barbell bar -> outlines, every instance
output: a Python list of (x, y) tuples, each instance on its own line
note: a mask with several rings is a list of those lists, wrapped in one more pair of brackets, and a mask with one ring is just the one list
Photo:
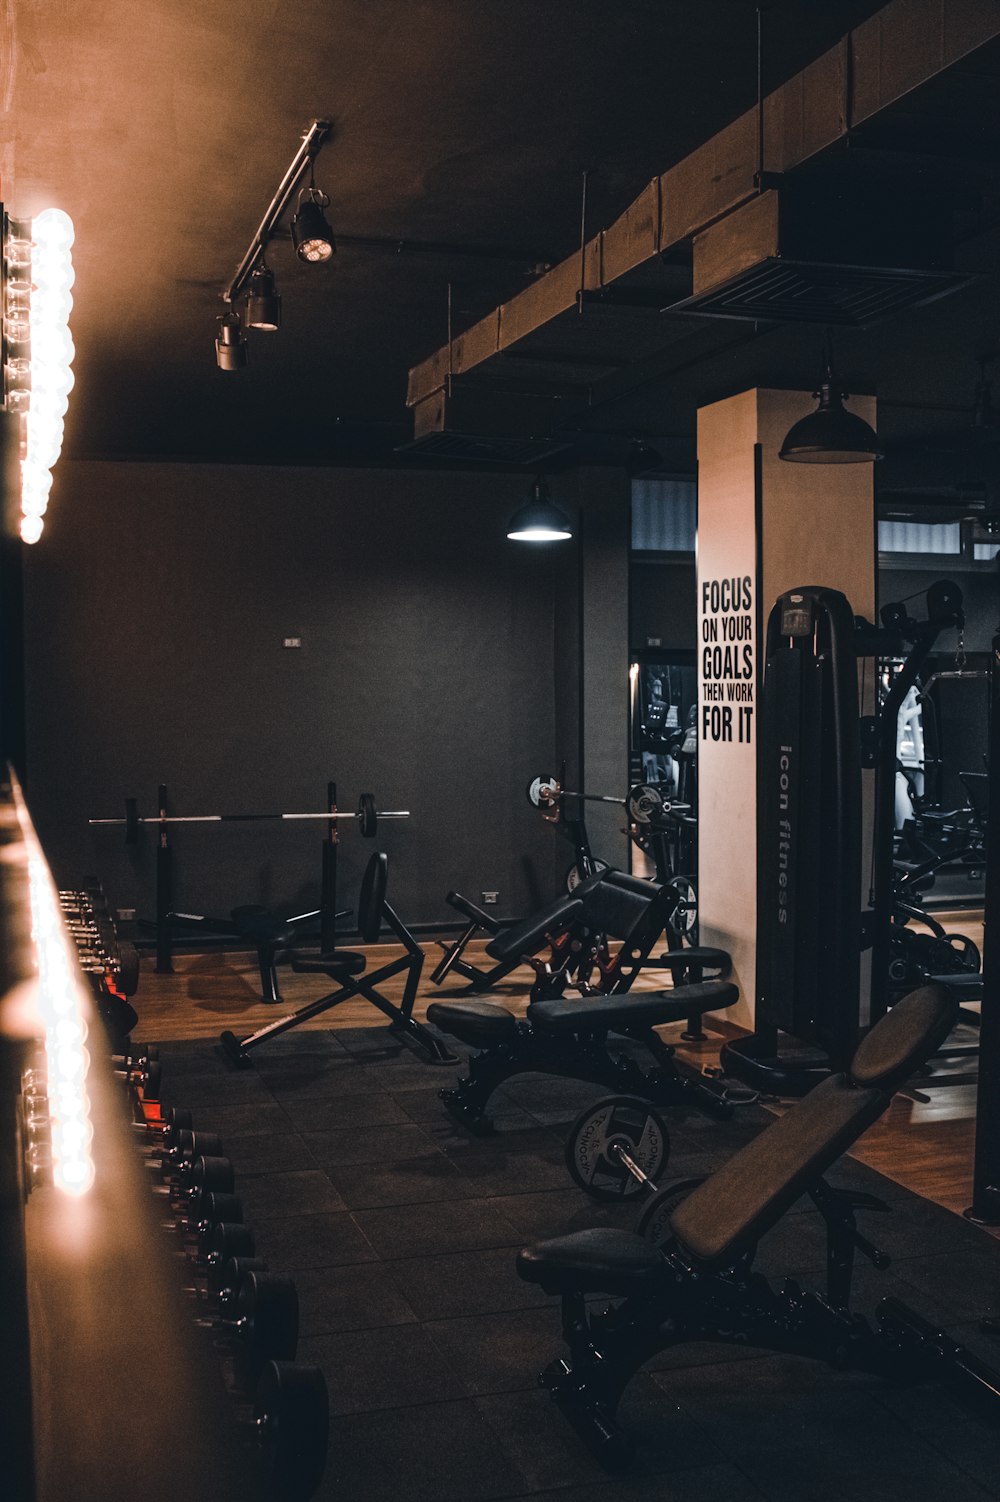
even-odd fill
[(600, 795), (562, 788), (556, 777), (536, 777), (529, 784), (526, 791), (529, 803), (543, 811), (555, 809), (564, 797), (625, 807), (631, 819), (637, 824), (648, 825), (660, 815), (670, 812), (682, 813), (688, 811), (690, 804), (673, 803), (663, 797), (658, 789), (648, 784), (640, 784), (630, 789), (627, 797)]
[(109, 826), (126, 827), (126, 843), (133, 843), (137, 837), (139, 825), (156, 825), (235, 823), (278, 821), (330, 821), (353, 820), (358, 822), (361, 834), (367, 838), (374, 837), (379, 821), (386, 819), (402, 819), (410, 817), (409, 810), (378, 810), (372, 794), (362, 792), (356, 812), (342, 811), (187, 815), (161, 814), (150, 816), (139, 816), (135, 799), (126, 799), (126, 815), (122, 817), (90, 818), (87, 823), (91, 826)]

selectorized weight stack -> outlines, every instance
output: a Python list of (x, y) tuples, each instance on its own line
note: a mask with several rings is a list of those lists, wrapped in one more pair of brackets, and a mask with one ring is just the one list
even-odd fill
[[(801, 1096), (832, 1071), (843, 1069), (857, 1046), (863, 1021), (877, 1021), (887, 1007), (892, 939), (892, 878), (896, 727), (899, 708), (943, 629), (963, 626), (962, 593), (951, 581), (939, 581), (926, 592), (927, 620), (916, 622), (899, 603), (882, 608), (880, 629), (854, 615), (844, 594), (812, 585), (782, 594), (770, 613), (766, 636), (759, 753), (756, 1028), (752, 1036), (723, 1045), (722, 1067), (762, 1091)], [(857, 664), (865, 658), (902, 658), (874, 715), (861, 717)], [(870, 909), (862, 913), (862, 769), (875, 772)], [(863, 1017), (860, 955), (869, 946), (872, 952), (870, 1005)], [(781, 1033), (812, 1051), (795, 1057), (778, 1047)]]

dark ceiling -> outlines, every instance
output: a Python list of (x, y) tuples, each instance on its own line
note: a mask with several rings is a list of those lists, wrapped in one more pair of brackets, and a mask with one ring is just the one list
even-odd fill
[[(749, 0), (288, 0), (0, 0), (7, 62), (0, 65), (0, 177), (9, 210), (26, 216), (51, 203), (67, 209), (77, 225), (74, 330), (77, 380), (67, 423), (67, 453), (287, 462), (384, 457), (411, 434), (404, 402), (407, 371), (445, 340), (446, 286), (453, 282), (456, 329), (480, 317), (579, 242), (581, 172), (589, 171), (589, 224), (597, 226), (615, 217), (646, 183), (752, 104), (756, 89), (756, 6)], [(277, 335), (254, 335), (250, 370), (226, 375), (214, 368), (213, 337), (220, 298), (306, 126), (317, 115), (335, 122), (316, 175), (332, 200), (331, 219), (344, 234), (404, 242), (401, 247), (342, 245), (331, 267), (303, 268), (282, 241), (269, 256), (284, 296), (284, 326)], [(781, 82), (880, 7), (869, 0), (769, 0), (763, 13), (765, 90)], [(455, 246), (454, 253), (413, 248), (414, 240)]]

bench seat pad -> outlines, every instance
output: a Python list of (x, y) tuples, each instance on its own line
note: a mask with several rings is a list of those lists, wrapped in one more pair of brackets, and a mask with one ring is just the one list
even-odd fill
[(671, 1231), (694, 1261), (715, 1269), (728, 1266), (754, 1247), (759, 1238), (776, 1223), (806, 1188), (817, 1180), (884, 1111), (888, 1098), (882, 1089), (854, 1087), (842, 1073), (827, 1078), (733, 1157), (680, 1204), (671, 1218)]
[(710, 947), (692, 947), (666, 951), (656, 958), (656, 964), (671, 970), (695, 967), (717, 971), (721, 975), (727, 974), (731, 968), (731, 955), (726, 951)]
[(531, 956), (542, 946), (548, 932), (562, 932), (573, 922), (577, 921), (583, 914), (583, 902), (575, 895), (559, 898), (535, 914), (508, 928), (504, 929), (486, 945), (486, 953), (495, 960), (502, 962), (519, 955)]
[(432, 1002), (427, 1010), (427, 1020), (443, 1031), (474, 1047), (483, 1047), (513, 1039), (517, 1031), (517, 1021), (513, 1013), (499, 1003), (487, 1001), (460, 1001), (456, 1002)]
[(539, 1284), (549, 1292), (597, 1292), (626, 1295), (637, 1291), (664, 1268), (662, 1256), (652, 1244), (636, 1233), (610, 1228), (592, 1228), (524, 1247), (517, 1257), (517, 1274), (525, 1281)]
[(285, 920), (263, 906), (255, 905), (244, 905), (231, 910), (231, 921), (240, 936), (256, 946), (263, 945), (287, 945), (293, 937), (293, 931)]
[(738, 987), (728, 982), (713, 981), (677, 987), (661, 993), (624, 994), (579, 999), (557, 998), (539, 1001), (529, 1006), (526, 1014), (533, 1027), (546, 1031), (574, 1032), (592, 1029), (621, 1030), (637, 1026), (646, 1027), (686, 1020), (692, 1014), (720, 1010), (735, 1004), (739, 996)]

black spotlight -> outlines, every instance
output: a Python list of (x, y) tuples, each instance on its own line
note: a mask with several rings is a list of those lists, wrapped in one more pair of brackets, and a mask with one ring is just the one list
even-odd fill
[(545, 481), (539, 477), (534, 483), (530, 498), (512, 517), (507, 530), (507, 537), (512, 540), (535, 542), (547, 542), (570, 539), (573, 535), (572, 527), (568, 517), (550, 498)]
[(216, 355), (218, 367), (226, 372), (245, 368), (248, 363), (248, 354), (247, 343), (243, 329), (236, 314), (231, 310), (219, 319), (219, 326), (216, 338)]
[(789, 462), (825, 464), (838, 464), (871, 462), (883, 457), (876, 431), (860, 417), (847, 411), (842, 404), (848, 393), (838, 388), (828, 356), (825, 378), (815, 396), (820, 401), (817, 410), (796, 422), (787, 433), (779, 451), (779, 458)]
[(324, 209), (329, 206), (330, 199), (311, 184), (300, 196), (297, 211), (292, 220), (291, 231), (294, 247), (299, 258), (309, 263), (320, 263), (329, 261), (335, 253), (336, 247), (332, 230), (324, 214)]
[(262, 265), (251, 274), (245, 312), (245, 322), (248, 327), (264, 331), (276, 331), (281, 324), (281, 298), (275, 288), (274, 274), (270, 269)]

